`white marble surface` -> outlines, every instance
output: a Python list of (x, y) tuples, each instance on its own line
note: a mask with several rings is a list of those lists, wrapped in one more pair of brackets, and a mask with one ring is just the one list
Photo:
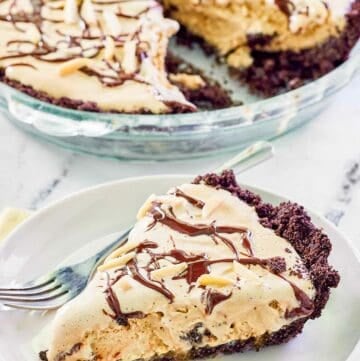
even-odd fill
[[(338, 226), (360, 246), (360, 227), (358, 227), (360, 210), (360, 170), (355, 167), (360, 164), (360, 77), (356, 78), (349, 86), (338, 94), (329, 108), (308, 125), (274, 142), (276, 149), (276, 157), (239, 176), (241, 181), (263, 187), (284, 195), (324, 214), (334, 207), (346, 211)], [(101, 159), (91, 156), (76, 154), (39, 141), (23, 133), (4, 118), (0, 118), (0, 209), (7, 206), (30, 208), (36, 209), (78, 190), (104, 182), (132, 176), (139, 176), (147, 174), (174, 173), (187, 173), (200, 174), (220, 164), (225, 158), (172, 163), (132, 163)], [(351, 180), (346, 182), (353, 185), (349, 196), (341, 190), (349, 166), (353, 170)]]

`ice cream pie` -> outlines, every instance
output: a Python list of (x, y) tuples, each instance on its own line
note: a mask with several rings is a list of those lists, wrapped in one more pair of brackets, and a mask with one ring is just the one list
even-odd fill
[(51, 361), (75, 361), (112, 360), (116, 361), (153, 360), (184, 360), (224, 353), (232, 353), (286, 342), (300, 333), (308, 320), (319, 317), (328, 300), (330, 289), (339, 283), (339, 275), (328, 263), (331, 244), (327, 236), (313, 224), (303, 208), (297, 204), (285, 203), (275, 206), (263, 203), (260, 197), (238, 185), (232, 172), (227, 170), (221, 175), (210, 174), (196, 178), (193, 183), (182, 185), (161, 196), (151, 195), (139, 211), (138, 219), (127, 241), (110, 255), (98, 269), (85, 291), (58, 311), (53, 322), (48, 350), (40, 352), (41, 359)]
[[(299, 86), (307, 79), (314, 79), (328, 72), (345, 60), (360, 35), (360, 0), (302, 0), (284, 1), (262, 0), (60, 0), (2, 0), (0, 4), (0, 80), (30, 95), (54, 104), (81, 110), (128, 113), (175, 113), (196, 111), (198, 102), (211, 103), (213, 108), (225, 107), (231, 105), (230, 97), (216, 84), (209, 83), (202, 75), (183, 72), (172, 74), (166, 64), (169, 40), (179, 29), (179, 23), (193, 36), (200, 38), (203, 43), (212, 47), (220, 57), (224, 59), (231, 69), (255, 91), (269, 95)], [(164, 8), (170, 18), (163, 17)]]

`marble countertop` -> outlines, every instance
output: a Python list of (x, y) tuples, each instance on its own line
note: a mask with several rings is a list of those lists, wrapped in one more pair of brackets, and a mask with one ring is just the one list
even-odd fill
[[(360, 77), (356, 77), (349, 86), (336, 95), (330, 106), (313, 121), (300, 129), (274, 141), (276, 155), (270, 160), (240, 175), (240, 181), (265, 188), (283, 195), (323, 214), (327, 214), (339, 224), (340, 229), (360, 247), (360, 229), (357, 225), (360, 212)], [(101, 183), (126, 177), (166, 173), (181, 173), (200, 174), (220, 165), (227, 157), (182, 162), (170, 163), (153, 162), (149, 163), (122, 162), (73, 153), (42, 142), (23, 133), (2, 116), (0, 122), (0, 209), (8, 206), (37, 209), (78, 190)]]

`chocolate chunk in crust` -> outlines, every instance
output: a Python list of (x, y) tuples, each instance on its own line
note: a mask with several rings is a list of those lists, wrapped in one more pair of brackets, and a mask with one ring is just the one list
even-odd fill
[(183, 339), (187, 341), (192, 345), (194, 345), (201, 344), (205, 335), (206, 336), (208, 337), (212, 335), (211, 334), (209, 330), (205, 329), (204, 325), (200, 322), (195, 325), (191, 330), (184, 335)]

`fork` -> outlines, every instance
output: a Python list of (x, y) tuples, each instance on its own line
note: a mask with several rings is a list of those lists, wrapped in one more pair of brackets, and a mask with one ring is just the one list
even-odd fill
[[(0, 302), (5, 306), (12, 308), (39, 310), (43, 310), (56, 309), (69, 301), (79, 294), (86, 286), (88, 282), (92, 277), (97, 268), (112, 251), (126, 242), (132, 227), (124, 232), (114, 241), (97, 253), (83, 262), (60, 268), (41, 277), (16, 287), (10, 287), (0, 288)], [(215, 170), (216, 174), (225, 169), (241, 165), (243, 167), (236, 172), (238, 174), (249, 168), (254, 166), (265, 160), (270, 158), (273, 154), (274, 149), (271, 143), (262, 141), (253, 144), (244, 150)]]
[(15, 288), (0, 288), (0, 302), (6, 306), (14, 308), (38, 310), (54, 309), (61, 306), (79, 294), (85, 287), (99, 264), (115, 249), (125, 243), (132, 228), (129, 228), (106, 247), (94, 255), (80, 263), (60, 268), (43, 276), (26, 283)]

